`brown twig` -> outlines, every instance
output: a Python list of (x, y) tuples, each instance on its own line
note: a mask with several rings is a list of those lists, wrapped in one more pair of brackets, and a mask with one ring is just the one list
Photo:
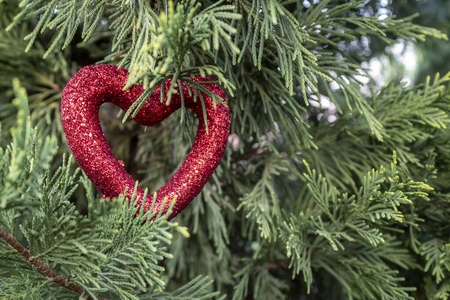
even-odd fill
[(264, 150), (262, 151), (256, 152), (243, 155), (232, 160), (232, 163), (239, 162), (237, 161), (247, 160), (249, 159), (257, 156), (261, 156), (272, 153), (272, 152), (268, 150)]
[(126, 47), (115, 55), (114, 56), (112, 59), (113, 60), (117, 59), (117, 58), (125, 52), (130, 49), (130, 46), (128, 46)]
[[(230, 162), (232, 163), (239, 162), (239, 161), (251, 159), (251, 158), (259, 156), (268, 155), (274, 153), (274, 152), (268, 149), (264, 149), (262, 150), (258, 150), (257, 152), (249, 153), (243, 155), (235, 158)], [(286, 146), (282, 146), (277, 149), (278, 152), (285, 152), (289, 153), (305, 151), (310, 149), (302, 147), (297, 147), (293, 148), (289, 145), (284, 145)], [(316, 150), (323, 146), (333, 143), (337, 140), (334, 139), (328, 139), (330, 140), (326, 140), (315, 142), (315, 143), (318, 148)]]
[(59, 286), (67, 289), (71, 291), (80, 296), (86, 297), (88, 299), (93, 299), (81, 286), (74, 284), (67, 284), (67, 280), (53, 272), (48, 266), (38, 259), (34, 259), (30, 260), (30, 252), (4, 230), (0, 229), (0, 238), (5, 241), (14, 249), (27, 261), (31, 264), (35, 266), (41, 273), (54, 283)]
[(45, 76), (42, 76), (41, 79), (44, 84), (46, 84), (55, 91), (60, 94), (62, 94), (62, 90), (59, 86), (59, 85), (55, 83), (49, 78)]

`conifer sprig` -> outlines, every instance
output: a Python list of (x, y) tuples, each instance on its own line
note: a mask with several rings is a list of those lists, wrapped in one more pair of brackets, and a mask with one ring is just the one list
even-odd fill
[[(412, 44), (428, 38), (448, 38), (443, 32), (414, 24), (414, 17), (379, 16), (381, 2), (325, 0), (316, 1), (238, 0), (230, 2), (203, 1), (69, 0), (0, 0), (0, 27), (9, 31), (0, 30), (0, 118), (3, 127), (0, 155), (0, 227), (68, 282), (78, 284), (95, 297), (156, 299), (218, 298), (217, 289), (237, 300), (244, 298), (340, 297), (358, 299), (450, 299), (449, 240), (449, 178), (450, 148), (448, 75), (438, 76), (408, 89), (395, 80), (372, 92), (371, 82), (362, 89), (370, 74), (362, 67), (388, 44), (405, 41)], [(59, 155), (52, 161), (58, 139), (65, 145), (59, 122), (59, 97), (64, 84), (83, 65), (100, 61), (123, 66), (131, 70), (130, 83), (143, 83), (147, 90), (125, 117), (132, 116), (157, 85), (172, 80), (170, 92), (160, 98), (167, 101), (188, 82), (199, 96), (204, 88), (190, 80), (193, 75), (209, 76), (226, 89), (232, 115), (230, 144), (220, 167), (197, 199), (177, 218), (180, 223), (189, 226), (191, 238), (186, 239), (183, 234), (170, 236), (176, 230), (186, 233), (182, 226), (157, 221), (145, 237), (133, 220), (133, 206), (126, 209), (99, 199), (87, 178), (80, 177), (87, 194), (80, 189), (71, 194), (79, 182), (70, 169), (70, 163)], [(189, 113), (182, 111), (144, 133), (133, 123), (121, 123), (113, 107), (101, 108), (102, 127), (115, 153), (146, 186), (161, 186), (187, 155), (196, 126)], [(8, 273), (0, 279), (0, 298), (9, 296), (68, 299), (79, 297), (67, 289), (59, 288), (0, 239), (0, 268)], [(13, 76), (19, 77), (30, 93), (31, 125), (24, 128), (11, 101)], [(68, 200), (76, 200), (82, 211), (85, 197), (91, 205), (86, 216), (77, 215)], [(399, 162), (390, 167), (394, 150)], [(157, 250), (153, 254), (145, 252), (146, 247)], [(198, 274), (208, 274), (215, 282), (209, 279)], [(390, 1), (386, 9), (398, 2)]]
[[(354, 1), (342, 4), (332, 0), (320, 1), (315, 7), (293, 14), (284, 5), (275, 0), (253, 1), (236, 1), (235, 6), (218, 2), (203, 9), (193, 0), (179, 2), (176, 7), (171, 0), (164, 4), (160, 1), (153, 8), (149, 3), (122, 0), (56, 1), (41, 0), (32, 2), (24, 0), (20, 2), (21, 11), (6, 30), (10, 30), (20, 22), (39, 15), (39, 22), (33, 31), (25, 38), (30, 40), (28, 50), (40, 32), (57, 28), (59, 32), (46, 52), (45, 57), (61, 44), (63, 48), (69, 44), (79, 26), (83, 26), (82, 36), (85, 42), (96, 32), (97, 25), (106, 18), (111, 20), (110, 25), (114, 35), (111, 54), (104, 61), (120, 59), (120, 65), (130, 69), (130, 79), (127, 86), (140, 82), (150, 89), (149, 93), (157, 86), (169, 78), (173, 79), (167, 102), (176, 90), (177, 80), (183, 81), (197, 74), (215, 76), (230, 95), (235, 94), (234, 89), (239, 89), (238, 82), (233, 81), (232, 64), (245, 63), (246, 52), (250, 54), (252, 63), (260, 70), (267, 60), (274, 62), (285, 81), (288, 94), (294, 94), (294, 83), (300, 86), (304, 101), (313, 93), (324, 94), (335, 100), (327, 88), (319, 90), (320, 81), (326, 84), (335, 81), (340, 87), (350, 108), (355, 107), (362, 113), (376, 137), (382, 140), (382, 126), (373, 114), (357, 86), (361, 83), (357, 79), (359, 66), (345, 60), (347, 55), (334, 40), (349, 41), (366, 34), (378, 37), (389, 43), (393, 43), (395, 39), (387, 35), (408, 39), (423, 39), (427, 36), (447, 38), (445, 34), (432, 29), (412, 24), (414, 16), (401, 20), (392, 17), (381, 20), (377, 18), (357, 15), (365, 1)], [(330, 52), (324, 45), (334, 46), (333, 51), (342, 52), (343, 56), (330, 56)], [(147, 93), (137, 101), (135, 114), (144, 101)], [(340, 108), (341, 104), (335, 101), (335, 105)], [(130, 107), (127, 116), (133, 112)]]
[[(32, 129), (25, 90), (15, 80), (14, 85), (17, 98), (14, 102), (18, 109), (17, 125), (13, 130), (13, 143), (5, 150), (0, 147), (0, 159), (2, 166), (0, 180), (0, 190), (2, 194), (2, 208), (0, 212), (0, 267), (5, 271), (0, 274), (0, 296), (8, 299), (20, 295), (24, 297), (33, 295), (38, 299), (45, 299), (49, 296), (64, 295), (65, 300), (80, 296), (95, 300), (99, 295), (119, 297), (123, 299), (139, 299), (138, 294), (150, 291), (149, 295), (156, 293), (158, 298), (171, 297), (171, 293), (160, 294), (166, 284), (161, 278), (161, 274), (165, 269), (158, 264), (161, 260), (172, 257), (165, 248), (171, 243), (173, 229), (188, 237), (187, 229), (174, 222), (167, 222), (167, 216), (138, 213), (137, 199), (128, 200), (123, 195), (113, 202), (103, 199), (90, 199), (88, 214), (84, 216), (79, 213), (74, 204), (69, 201), (79, 183), (77, 171), (71, 172), (72, 160), (65, 160), (53, 175), (48, 169), (57, 147), (50, 137), (43, 141), (38, 129)], [(208, 279), (199, 277), (176, 292), (172, 296), (193, 295), (208, 299), (218, 296), (218, 292), (210, 293), (207, 289)], [(61, 292), (60, 287), (76, 294)], [(83, 183), (88, 184), (87, 190), (90, 191), (89, 184), (84, 178)], [(198, 287), (193, 290), (193, 285)]]

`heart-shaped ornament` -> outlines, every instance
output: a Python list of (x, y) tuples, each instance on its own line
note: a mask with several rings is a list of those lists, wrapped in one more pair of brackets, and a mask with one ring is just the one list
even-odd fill
[[(116, 197), (127, 189), (127, 198), (131, 198), (136, 184), (131, 175), (127, 173), (123, 166), (114, 156), (104, 136), (99, 119), (99, 109), (102, 104), (108, 102), (115, 104), (126, 111), (143, 92), (142, 86), (134, 85), (127, 90), (123, 90), (128, 78), (128, 71), (111, 65), (97, 65), (83, 68), (70, 80), (63, 91), (61, 107), (61, 119), (68, 144), (77, 162), (83, 170), (105, 197)], [(185, 106), (193, 110), (199, 118), (199, 125), (196, 137), (192, 147), (181, 167), (166, 184), (157, 191), (157, 197), (153, 206), (153, 210), (159, 212), (162, 208), (164, 215), (170, 206), (172, 201), (176, 196), (176, 202), (170, 219), (174, 217), (184, 209), (199, 193), (217, 167), (224, 153), (229, 134), (230, 120), (230, 113), (228, 107), (217, 102), (215, 104), (212, 98), (203, 93), (203, 103), (198, 99), (194, 99), (194, 93), (187, 90), (192, 88), (183, 84), (183, 97)], [(180, 94), (173, 95), (169, 106), (160, 102), (160, 87), (158, 87), (133, 119), (141, 125), (153, 126), (159, 123), (181, 107), (182, 101)], [(205, 87), (219, 96), (227, 103), (223, 90), (217, 84), (208, 84), (209, 78), (195, 77), (193, 81), (204, 83)], [(145, 213), (152, 207), (153, 195), (149, 194), (145, 202)], [(138, 202), (139, 207), (143, 202), (144, 190), (139, 186), (136, 195), (140, 198)], [(205, 125), (204, 110), (207, 114), (208, 133)], [(171, 82), (167, 80), (164, 87), (166, 93)]]

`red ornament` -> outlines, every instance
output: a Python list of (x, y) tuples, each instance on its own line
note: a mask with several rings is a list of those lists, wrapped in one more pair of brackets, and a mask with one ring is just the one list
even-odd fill
[[(68, 144), (80, 166), (105, 197), (116, 197), (127, 189), (126, 197), (131, 198), (136, 183), (114, 156), (102, 132), (98, 114), (100, 106), (104, 103), (109, 102), (118, 106), (123, 110), (127, 110), (143, 92), (142, 86), (134, 85), (126, 91), (122, 91), (128, 79), (128, 71), (111, 65), (97, 65), (83, 68), (69, 81), (63, 92), (61, 107), (61, 118)], [(172, 218), (182, 211), (199, 193), (218, 165), (224, 153), (229, 134), (230, 120), (229, 108), (217, 102), (214, 108), (214, 102), (209, 96), (203, 94), (209, 132), (207, 134), (204, 120), (201, 99), (194, 99), (193, 94), (189, 95), (188, 88), (183, 82), (184, 100), (185, 106), (193, 110), (199, 118), (199, 125), (196, 137), (192, 147), (181, 167), (167, 183), (157, 191), (157, 197), (154, 207), (154, 212), (163, 209), (163, 213), (167, 212), (172, 200), (176, 195), (176, 203), (173, 209)], [(153, 126), (159, 123), (181, 107), (181, 98), (179, 94), (173, 96), (169, 105), (160, 102), (160, 87), (158, 87), (133, 119), (141, 125)], [(211, 79), (197, 76), (191, 80), (198, 82), (205, 82), (204, 86), (222, 98), (225, 103), (227, 102), (224, 91), (216, 84), (207, 84)], [(150, 194), (147, 198), (144, 209), (145, 213), (151, 208), (154, 196)], [(142, 188), (138, 186), (137, 195), (139, 199), (138, 206), (142, 205), (144, 193)], [(170, 84), (170, 79), (165, 84), (164, 88), (166, 93)], [(168, 200), (163, 208), (164, 199)]]

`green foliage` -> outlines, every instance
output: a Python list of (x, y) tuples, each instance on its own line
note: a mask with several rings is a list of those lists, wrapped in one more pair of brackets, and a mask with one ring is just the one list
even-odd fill
[[(413, 266), (412, 259), (405, 250), (398, 249), (392, 252), (397, 247), (390, 236), (383, 237), (383, 232), (393, 231), (397, 224), (406, 223), (407, 218), (402, 211), (408, 211), (407, 206), (414, 204), (409, 198), (416, 197), (427, 197), (426, 191), (433, 189), (423, 183), (410, 181), (406, 183), (401, 182), (396, 165), (395, 155), (389, 172), (382, 167), (377, 171), (373, 170), (362, 181), (362, 186), (357, 194), (350, 196), (346, 194), (336, 195), (335, 191), (328, 192), (328, 186), (324, 178), (319, 175), (306, 164), (307, 172), (305, 176), (308, 188), (311, 192), (317, 207), (317, 213), (312, 213), (308, 219), (302, 214), (298, 217), (294, 214), (288, 223), (284, 224), (281, 234), (282, 239), (286, 242), (287, 256), (292, 258), (290, 265), (294, 268), (294, 276), (302, 270), (306, 283), (311, 284), (313, 280), (312, 267), (323, 267), (324, 263), (316, 261), (316, 257), (329, 262), (341, 263), (348, 268), (332, 268), (329, 264), (325, 268), (347, 289), (349, 295), (356, 294), (354, 298), (364, 298), (364, 289), (373, 291), (367, 295), (371, 299), (377, 299), (378, 295), (385, 299), (389, 299), (389, 293), (407, 296), (403, 288), (396, 287), (394, 283), (400, 281), (396, 278), (396, 272), (389, 271), (389, 266), (384, 264), (384, 259), (405, 268)], [(370, 258), (361, 257), (353, 252), (358, 248), (374, 249)], [(384, 191), (381, 187), (384, 182), (390, 182)], [(366, 283), (367, 287), (361, 284), (370, 278), (370, 283)], [(386, 242), (390, 247), (382, 246)], [(355, 286), (363, 291), (358, 291)], [(315, 238), (310, 240), (311, 235)], [(408, 227), (402, 226), (404, 230)], [(377, 262), (376, 266), (372, 265)]]
[[(386, 53), (385, 46), (404, 41), (419, 43), (448, 38), (440, 31), (414, 23), (422, 19), (409, 10), (398, 19), (393, 13), (380, 14), (381, 9), (402, 5), (392, 1), (385, 6), (376, 1), (303, 1), (249, 0), (224, 1), (46, 0), (30, 1), (0, 0), (0, 119), (3, 128), (0, 152), (0, 228), (22, 243), (34, 257), (43, 261), (57, 274), (95, 296), (130, 299), (212, 299), (224, 294), (231, 299), (450, 299), (450, 185), (450, 72), (442, 59), (440, 66), (445, 71), (408, 88), (396, 79), (378, 88), (366, 67), (372, 56)], [(116, 109), (108, 105), (100, 110), (103, 129), (115, 155), (122, 160), (135, 178), (153, 190), (165, 183), (189, 151), (196, 125), (189, 112), (182, 111), (144, 133), (136, 123), (121, 122), (134, 114), (158, 85), (171, 80), (166, 102), (181, 88), (183, 82), (191, 85), (196, 95), (211, 93), (190, 79), (194, 76), (209, 76), (225, 89), (232, 114), (230, 142), (223, 161), (200, 195), (172, 224), (159, 215), (150, 223), (122, 198), (111, 202), (102, 200), (87, 178), (73, 171), (59, 121), (59, 99), (65, 83), (82, 66), (99, 62), (117, 64), (130, 70), (128, 85), (143, 84), (146, 91), (120, 119)], [(67, 299), (78, 297), (66, 289), (59, 288), (0, 238), (0, 297), (24, 297)], [(30, 93), (28, 109), (26, 95), (11, 78), (18, 77)], [(185, 239), (186, 229), (177, 223), (189, 227), (191, 238)]]
[[(372, 170), (362, 181), (362, 186), (356, 195), (338, 194), (335, 190), (331, 190), (323, 177), (319, 175), (306, 164), (305, 180), (313, 198), (314, 204), (309, 211), (291, 214), (288, 220), (275, 226), (282, 242), (285, 243), (286, 255), (289, 260), (289, 268), (293, 270), (293, 279), (301, 272), (309, 290), (314, 280), (313, 269), (321, 269), (333, 277), (352, 299), (412, 299), (407, 292), (413, 290), (399, 284), (403, 279), (398, 276), (398, 272), (391, 269), (390, 263), (406, 269), (417, 267), (413, 257), (397, 242), (392, 234), (404, 233), (408, 228), (407, 223), (411, 223), (410, 208), (413, 204), (412, 199), (426, 198), (426, 192), (432, 188), (423, 183), (411, 181), (404, 182), (400, 180), (395, 158), (389, 171), (381, 167), (379, 171)], [(245, 296), (249, 278), (255, 269), (251, 266), (240, 272), (241, 280), (236, 289), (236, 299)], [(257, 253), (268, 246), (265, 241), (261, 244)], [(257, 261), (258, 257), (255, 252), (253, 264)]]
[[(213, 282), (206, 277), (198, 276), (184, 286), (171, 293), (155, 293), (146, 297), (140, 299), (150, 299), (173, 300), (198, 299), (207, 299), (216, 298), (219, 294), (218, 292), (214, 293), (209, 293), (207, 294), (203, 291), (208, 288)], [(224, 297), (219, 298), (223, 299)]]
[(237, 210), (244, 209), (247, 213), (245, 217), (255, 219), (261, 233), (261, 237), (268, 239), (272, 238), (276, 238), (275, 232), (277, 231), (276, 227), (276, 223), (273, 219), (273, 216), (278, 216), (280, 213), (280, 200), (277, 195), (272, 182), (273, 176), (279, 176), (281, 172), (285, 172), (289, 170), (285, 167), (286, 162), (282, 159), (276, 157), (270, 161), (262, 163), (264, 170), (260, 181), (255, 184), (252, 192), (246, 195), (241, 199), (241, 203), (237, 208)]
[[(35, 199), (41, 196), (41, 187), (43, 183), (43, 178), (39, 175), (49, 169), (51, 161), (57, 150), (56, 139), (51, 137), (46, 137), (38, 136), (36, 128), (32, 128), (29, 112), (26, 91), (21, 87), (16, 79), (13, 86), (17, 97), (13, 100), (13, 104), (18, 108), (17, 123), (15, 128), (11, 130), (12, 142), (6, 149), (0, 147), (0, 193), (3, 195), (0, 203), (0, 208), (3, 210), (14, 208), (20, 210), (25, 210), (37, 205)], [(6, 225), (4, 222), (2, 227)]]
[[(22, 84), (26, 85), (29, 93), (29, 103), (31, 115), (34, 121), (33, 126), (37, 124), (43, 132), (43, 136), (51, 135), (58, 139), (59, 144), (62, 131), (62, 127), (60, 123), (60, 110), (59, 103), (62, 90), (64, 85), (75, 71), (77, 67), (67, 62), (67, 56), (58, 50), (47, 58), (54, 63), (50, 63), (42, 59), (47, 43), (48, 36), (44, 36), (43, 40), (35, 42), (34, 47), (24, 54), (26, 43), (22, 40), (32, 25), (23, 22), (8, 32), (0, 29), (0, 119), (2, 123), (4, 132), (9, 132), (10, 128), (16, 124), (17, 107), (10, 101), (14, 94), (11, 84), (13, 76), (21, 79)], [(17, 10), (8, 2), (0, 4), (0, 27), (3, 29), (10, 24)], [(3, 148), (11, 142), (10, 136), (4, 134), (0, 144)]]
[[(432, 155), (424, 152), (423, 143), (432, 143), (435, 147), (426, 151), (437, 151), (442, 158), (447, 157), (448, 153), (440, 144), (441, 136), (447, 134), (450, 111), (448, 105), (449, 97), (448, 84), (450, 73), (441, 78), (437, 75), (432, 84), (428, 80), (425, 84), (405, 90), (402, 84), (390, 83), (378, 91), (374, 92), (369, 101), (373, 109), (374, 114), (383, 126), (383, 143), (374, 143), (372, 130), (364, 121), (364, 117), (357, 111), (347, 111), (348, 118), (338, 118), (331, 128), (324, 124), (320, 124), (315, 129), (314, 136), (318, 137), (315, 143), (322, 147), (317, 151), (305, 151), (304, 155), (309, 162), (313, 162), (318, 171), (340, 190), (344, 190), (350, 185), (355, 192), (355, 181), (352, 174), (362, 177), (364, 173), (375, 165), (385, 163), (389, 160), (388, 153), (395, 150), (402, 162), (414, 164), (422, 168), (424, 167), (425, 156)], [(305, 150), (295, 147), (288, 147), (291, 153)], [(333, 157), (333, 164), (328, 164), (325, 157)], [(419, 151), (410, 151), (416, 147)], [(327, 130), (329, 134), (324, 134)]]
[[(157, 86), (164, 83), (167, 79), (171, 77), (171, 84), (167, 93), (167, 102), (170, 103), (171, 95), (179, 91), (177, 87), (181, 89), (181, 82), (189, 83), (192, 87), (194, 95), (200, 95), (200, 91), (210, 96), (216, 101), (222, 102), (222, 99), (198, 83), (191, 80), (191, 77), (198, 74), (202, 76), (211, 75), (217, 78), (223, 87), (231, 94), (234, 87), (223, 75), (221, 70), (215, 66), (207, 66), (205, 58), (199, 55), (205, 51), (218, 50), (219, 44), (228, 47), (230, 52), (239, 52), (238, 48), (231, 42), (231, 38), (228, 32), (234, 33), (235, 29), (220, 19), (240, 19), (240, 15), (230, 12), (233, 6), (229, 5), (219, 6), (220, 2), (198, 13), (200, 5), (194, 1), (182, 2), (177, 5), (176, 12), (172, 1), (168, 1), (167, 16), (162, 13), (158, 18), (149, 5), (139, 4), (140, 13), (155, 19), (141, 25), (145, 28), (141, 29), (139, 21), (137, 27), (140, 33), (136, 38), (133, 34), (130, 50), (120, 64), (129, 66), (130, 74), (126, 88), (138, 82), (143, 79), (144, 85), (147, 89), (127, 112), (125, 118), (133, 112), (134, 117), (141, 106)], [(132, 20), (126, 14), (122, 14), (112, 25), (122, 28), (133, 28), (132, 24), (123, 24), (125, 19)], [(201, 62), (201, 66), (190, 65), (192, 60)], [(152, 74), (147, 73), (149, 69), (153, 70)], [(161, 103), (163, 100), (163, 94), (161, 94)], [(113, 43), (113, 50), (117, 47)]]
[[(206, 278), (199, 277), (173, 293), (160, 293), (166, 285), (160, 274), (165, 270), (158, 262), (173, 256), (167, 252), (167, 245), (171, 243), (172, 235), (171, 231), (176, 230), (188, 237), (187, 229), (167, 220), (167, 215), (143, 214), (136, 206), (137, 199), (126, 200), (123, 195), (111, 202), (93, 196), (91, 184), (85, 177), (82, 181), (87, 186), (89, 202), (87, 215), (81, 215), (73, 203), (69, 201), (80, 182), (77, 171), (71, 172), (72, 160), (65, 160), (53, 175), (48, 171), (50, 163), (57, 149), (54, 137), (43, 140), (37, 129), (32, 129), (25, 90), (15, 80), (14, 87), (17, 97), (13, 102), (18, 108), (17, 126), (12, 129), (13, 141), (7, 149), (0, 149), (0, 158), (2, 162), (0, 188), (2, 192), (2, 210), (0, 210), (0, 228), (16, 239), (22, 240), (30, 252), (30, 261), (38, 259), (72, 284), (76, 284), (93, 297), (100, 295), (119, 297), (123, 299), (140, 299), (137, 294), (149, 291), (147, 297), (178, 299), (188, 296), (210, 298), (217, 296), (218, 292), (210, 293), (206, 290), (210, 284)], [(76, 298), (75, 294), (64, 291), (31, 265), (2, 239), (0, 249), (1, 288), (0, 297), (7, 299), (17, 297), (34, 297), (38, 299), (53, 297)]]
[[(236, 1), (236, 7), (218, 2), (202, 10), (196, 1), (182, 1), (175, 7), (171, 1), (164, 4), (158, 2), (155, 10), (149, 3), (119, 0), (110, 2), (104, 0), (78, 1), (23, 1), (18, 4), (23, 8), (6, 30), (10, 30), (21, 21), (39, 15), (39, 21), (32, 32), (24, 38), (29, 40), (28, 50), (39, 35), (47, 29), (57, 28), (58, 32), (44, 57), (53, 51), (60, 43), (64, 49), (72, 40), (78, 27), (83, 23), (82, 38), (86, 41), (92, 36), (104, 10), (112, 21), (110, 26), (113, 31), (112, 53), (106, 61), (120, 59), (120, 66), (126, 66), (130, 71), (128, 86), (141, 81), (149, 88), (128, 111), (129, 116), (149, 96), (153, 89), (168, 78), (173, 78), (169, 96), (176, 91), (177, 80), (188, 82), (200, 91), (208, 92), (189, 80), (189, 76), (209, 74), (217, 78), (223, 87), (232, 95), (241, 82), (233, 80), (232, 63), (246, 64), (246, 59), (261, 71), (264, 52), (269, 55), (264, 56), (264, 66), (269, 60), (279, 68), (281, 77), (285, 79), (288, 94), (293, 94), (294, 83), (298, 83), (305, 101), (310, 94), (307, 88), (317, 95), (319, 81), (336, 81), (341, 87), (349, 107), (355, 105), (363, 114), (377, 137), (381, 139), (381, 125), (373, 115), (363, 98), (354, 77), (359, 74), (357, 65), (347, 62), (344, 57), (334, 56), (325, 45), (339, 47), (334, 39), (352, 40), (365, 34), (381, 37), (388, 42), (394, 41), (385, 34), (390, 33), (398, 37), (423, 39), (427, 36), (446, 37), (438, 31), (412, 24), (409, 19), (399, 20), (392, 18), (381, 20), (374, 17), (355, 16), (356, 10), (366, 1), (355, 1), (338, 5), (331, 0), (320, 1), (319, 5), (304, 12), (292, 15), (279, 1)], [(235, 34), (235, 42), (232, 42), (231, 34)], [(218, 66), (211, 65), (214, 60)]]

